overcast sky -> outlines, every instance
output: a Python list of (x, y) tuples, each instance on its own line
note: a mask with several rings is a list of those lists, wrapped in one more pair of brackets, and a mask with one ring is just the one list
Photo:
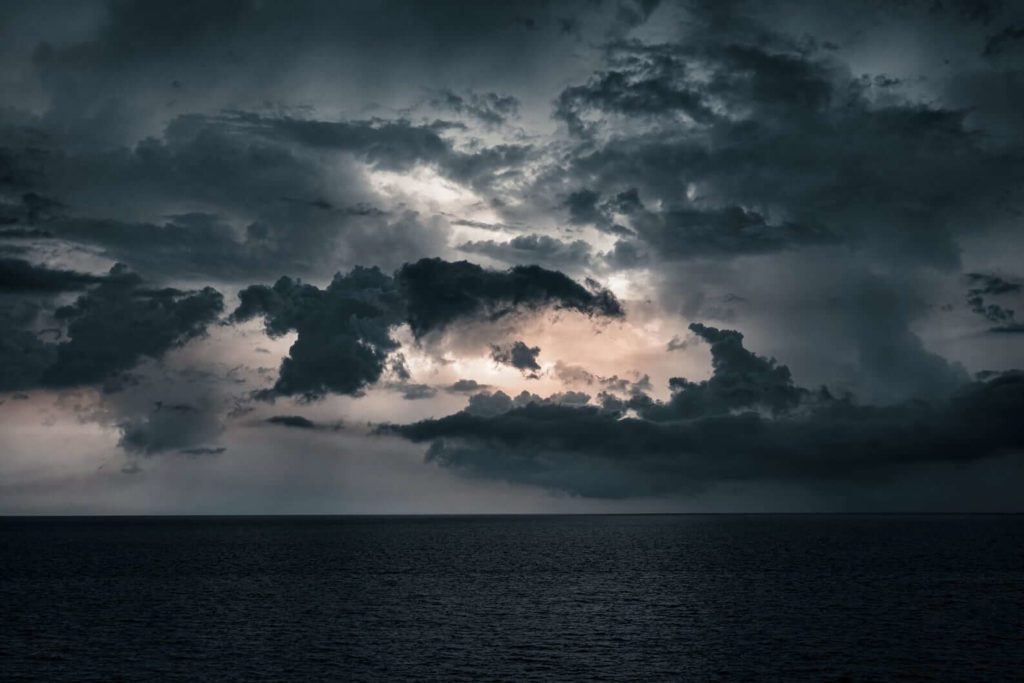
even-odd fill
[(0, 2), (0, 508), (0, 513), (327, 513), (672, 511), (1021, 510), (1024, 457), (1024, 284), (1024, 6), (995, 0), (785, 2), (615, 0), (567, 2), (275, 2), (264, 0), (137, 2)]

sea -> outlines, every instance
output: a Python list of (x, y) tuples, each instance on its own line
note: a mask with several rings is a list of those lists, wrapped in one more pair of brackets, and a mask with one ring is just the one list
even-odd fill
[(0, 679), (14, 681), (734, 681), (1024, 680), (1024, 515), (590, 515), (578, 516), (104, 517), (0, 519)]

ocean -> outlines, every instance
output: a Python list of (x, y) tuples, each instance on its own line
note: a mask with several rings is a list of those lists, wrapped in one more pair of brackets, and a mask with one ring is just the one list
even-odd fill
[(594, 516), (0, 518), (0, 679), (41, 681), (296, 680), (300, 681), (627, 680), (1024, 680), (1024, 516), (952, 515), (645, 515)]

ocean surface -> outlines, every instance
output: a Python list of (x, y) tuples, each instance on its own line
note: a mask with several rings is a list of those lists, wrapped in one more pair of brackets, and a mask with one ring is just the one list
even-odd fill
[(665, 516), (149, 518), (0, 518), (0, 676), (3, 680), (150, 681), (183, 680), (643, 680), (1024, 680), (1024, 516), (713, 515)]

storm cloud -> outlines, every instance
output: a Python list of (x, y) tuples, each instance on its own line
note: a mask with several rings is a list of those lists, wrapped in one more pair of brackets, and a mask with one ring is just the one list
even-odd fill
[(1014, 371), (965, 385), (950, 397), (882, 407), (858, 404), (852, 397), (835, 398), (825, 390), (811, 391), (794, 385), (785, 366), (743, 349), (741, 333), (694, 324), (694, 332), (712, 346), (714, 371), (710, 381), (695, 383), (675, 378), (672, 398), (666, 404), (638, 396), (627, 405), (636, 416), (625, 416), (622, 404), (611, 410), (593, 405), (569, 405), (525, 398), (519, 406), (506, 396), (477, 396), (464, 411), (447, 417), (381, 428), (415, 442), (428, 442), (427, 461), (471, 475), (537, 485), (582, 496), (627, 497), (698, 491), (718, 482), (739, 480), (866, 481), (886, 477), (923, 462), (970, 462), (1024, 447), (1024, 430), (1016, 416), (1024, 406), (1024, 374)]
[(388, 354), (400, 346), (390, 335), (390, 328), (401, 320), (401, 302), (392, 279), (377, 269), (356, 268), (346, 275), (337, 274), (325, 290), (284, 277), (271, 286), (253, 285), (239, 292), (240, 304), (231, 315), (232, 321), (241, 322), (258, 317), (264, 318), (266, 333), (273, 338), (294, 331), (299, 335), (282, 363), (272, 393), (279, 395), (299, 395), (309, 399), (319, 398), (328, 392), (353, 394), (380, 378)]
[(536, 264), (560, 270), (576, 269), (590, 265), (591, 246), (586, 242), (578, 239), (571, 242), (567, 242), (545, 235), (520, 235), (506, 242), (491, 240), (469, 241), (460, 245), (459, 250), (468, 253), (481, 255), (500, 261), (513, 264)]
[(1024, 332), (1024, 324), (1017, 321), (1014, 310), (995, 303), (986, 303), (985, 297), (1009, 295), (1018, 295), (1024, 288), (1020, 283), (1009, 281), (994, 275), (978, 273), (968, 273), (967, 277), (970, 285), (966, 296), (969, 309), (993, 325), (989, 330), (993, 332)]
[[(789, 508), (769, 493), (777, 486), (853, 508), (876, 505), (876, 482), (913, 500), (941, 500), (927, 473), (945, 467), (974, 501), (989, 502), (994, 468), (1019, 479), (1021, 376), (1021, 254), (1024, 207), (1024, 8), (1005, 2), (758, 1), (364, 2), (217, 0), (184, 3), (85, 0), (6, 4), (0, 12), (0, 392), (1, 478), (19, 480), (0, 493), (3, 511), (111, 510), (125, 500), (144, 513), (159, 501), (200, 500), (202, 509), (234, 511), (235, 500), (314, 511), (471, 510), (606, 509), (577, 497), (635, 499), (627, 506), (704, 504), (741, 481), (757, 508)], [(385, 424), (395, 439), (375, 439), (361, 426)], [(111, 452), (128, 459), (124, 467), (101, 467)], [(1019, 508), (1005, 493), (991, 505)]]
[(305, 429), (311, 429), (315, 427), (315, 423), (305, 417), (294, 415), (275, 415), (266, 419), (266, 422), (275, 425), (280, 425), (286, 427)]
[(396, 281), (407, 299), (409, 325), (417, 338), (444, 328), (457, 320), (471, 318), (496, 320), (518, 310), (538, 310), (545, 307), (576, 311), (586, 315), (613, 318), (624, 316), (623, 310), (615, 295), (592, 280), (580, 284), (562, 273), (535, 266), (516, 266), (506, 271), (488, 270), (466, 261), (448, 262), (438, 259), (424, 259), (416, 263), (404, 266), (396, 273)]
[[(166, 353), (205, 333), (207, 326), (216, 320), (223, 307), (223, 299), (220, 293), (209, 287), (196, 291), (147, 287), (141, 278), (119, 263), (103, 277), (13, 262), (17, 265), (5, 270), (3, 289), (4, 303), (0, 323), (5, 333), (0, 361), (10, 372), (4, 372), (4, 388), (8, 390), (43, 386), (56, 388), (98, 384), (132, 368), (144, 358), (158, 359)], [(23, 296), (27, 292), (54, 294), (62, 291), (82, 289), (94, 283), (98, 283), (69, 303), (59, 306)], [(39, 323), (48, 319), (60, 342), (47, 341), (38, 333)]]
[(59, 292), (83, 289), (90, 285), (97, 284), (104, 281), (105, 277), (65, 270), (49, 268), (43, 265), (37, 265), (20, 259), (2, 258), (0, 262), (0, 291), (7, 292)]
[[(999, 210), (1013, 206), (1012, 191), (1024, 179), (1024, 168), (1016, 155), (986, 146), (965, 122), (965, 112), (908, 101), (877, 101), (871, 85), (860, 82), (825, 51), (796, 48), (783, 42), (755, 45), (737, 34), (723, 38), (731, 43), (688, 47), (616, 45), (608, 58), (617, 70), (563, 92), (558, 114), (584, 143), (570, 162), (571, 172), (588, 179), (587, 204), (580, 193), (570, 205), (572, 219), (600, 223), (621, 215), (648, 245), (666, 258), (737, 254), (799, 247), (804, 244), (840, 242), (883, 258), (945, 266), (956, 263), (955, 234), (970, 227), (981, 213), (997, 220)], [(598, 197), (634, 191), (633, 204), (598, 203)], [(657, 96), (626, 87), (634, 82), (642, 86), (657, 84)], [(661, 204), (659, 211), (647, 211), (635, 199)], [(833, 173), (815, 172), (822, 159), (828, 159)], [(617, 127), (623, 114), (639, 125)]]
[(212, 442), (220, 436), (224, 428), (215, 411), (206, 405), (178, 404), (168, 405), (159, 401), (148, 415), (122, 422), (119, 426), (122, 434), (118, 445), (130, 454), (149, 456), (174, 450), (185, 455), (216, 455), (223, 452), (223, 448), (200, 445)]
[[(263, 317), (267, 334), (274, 338), (295, 331), (299, 335), (282, 363), (273, 389), (262, 396), (286, 395), (317, 399), (329, 392), (354, 395), (381, 378), (389, 355), (401, 347), (391, 334), (394, 327), (406, 322), (417, 337), (462, 321), (502, 317), (517, 311), (536, 311), (545, 307), (566, 308), (590, 315), (617, 317), (623, 314), (615, 297), (592, 281), (583, 286), (563, 274), (533, 266), (495, 272), (465, 261), (453, 263), (434, 258), (402, 266), (392, 278), (376, 268), (357, 268), (347, 274), (337, 274), (325, 290), (284, 277), (271, 286), (253, 285), (239, 292), (240, 304), (230, 317), (236, 323)], [(525, 345), (526, 352), (513, 346), (505, 362), (521, 369), (539, 369)], [(424, 387), (401, 385), (406, 399), (428, 398), (433, 393)]]
[(498, 364), (507, 365), (517, 369), (529, 376), (536, 377), (535, 373), (540, 371), (541, 367), (537, 361), (541, 349), (537, 347), (531, 347), (522, 341), (518, 340), (507, 346), (496, 345), (492, 346), (491, 358)]

